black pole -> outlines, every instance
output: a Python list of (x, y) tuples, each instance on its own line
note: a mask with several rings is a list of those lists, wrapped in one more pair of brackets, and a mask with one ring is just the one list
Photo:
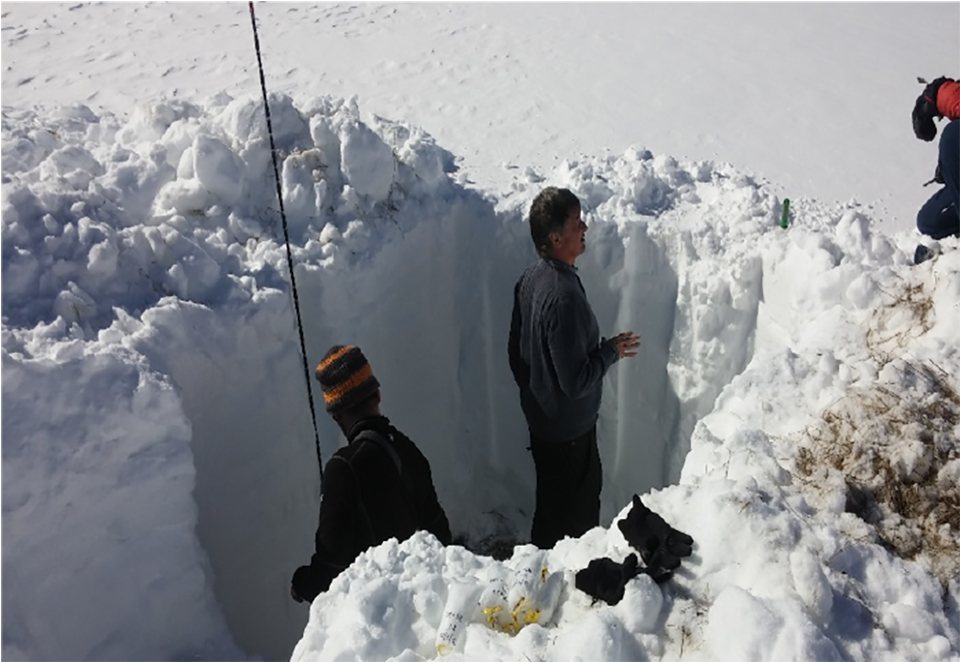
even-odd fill
[(283, 205), (281, 185), (279, 175), (266, 87), (253, 2), (250, 0), (249, 7), (252, 25), (262, 93), (270, 143), (272, 161), (286, 250), (287, 259), (290, 276), (304, 372), (313, 427), (315, 435), (318, 464), (322, 477), (322, 459), (311, 383), (300, 310), (287, 224)]

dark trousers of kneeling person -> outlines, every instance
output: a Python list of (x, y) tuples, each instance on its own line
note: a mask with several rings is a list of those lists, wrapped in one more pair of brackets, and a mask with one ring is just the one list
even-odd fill
[(960, 120), (954, 119), (943, 128), (939, 145), (939, 167), (944, 186), (929, 199), (918, 212), (917, 227), (921, 233), (937, 240), (950, 236), (960, 236), (960, 171)]
[(596, 425), (585, 434), (572, 440), (558, 442), (541, 439), (531, 436), (531, 446), (536, 472), (536, 506), (531, 533), (532, 543), (541, 549), (549, 549), (566, 536), (577, 537), (599, 524), (600, 498), (602, 483), (602, 468), (597, 442)]

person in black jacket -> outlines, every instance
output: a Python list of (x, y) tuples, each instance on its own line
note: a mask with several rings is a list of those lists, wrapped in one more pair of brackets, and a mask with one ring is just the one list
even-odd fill
[(529, 429), (536, 474), (536, 505), (531, 534), (533, 544), (545, 550), (567, 535), (575, 537), (598, 525), (602, 476), (596, 431), (604, 375), (618, 359), (635, 356), (640, 343), (639, 336), (629, 331), (601, 341), (599, 327), (573, 263), (585, 250), (586, 224), (582, 221), (580, 201), (570, 190), (548, 187), (535, 197), (530, 210), (530, 232), (540, 260), (524, 272), (516, 285), (508, 348), (510, 368), (520, 391), (521, 404)]
[(337, 451), (326, 464), (323, 473), (319, 525), (315, 536), (316, 550), (309, 565), (301, 566), (294, 572), (291, 583), (291, 595), (295, 601), (310, 601), (328, 588), (335, 577), (352, 563), (360, 553), (391, 538), (403, 541), (419, 530), (429, 531), (446, 545), (452, 541), (449, 523), (436, 495), (429, 463), (413, 442), (390, 424), (389, 420), (380, 413), (380, 387), (359, 347), (333, 346), (315, 370), (324, 394), (326, 409), (346, 435), (348, 444)]

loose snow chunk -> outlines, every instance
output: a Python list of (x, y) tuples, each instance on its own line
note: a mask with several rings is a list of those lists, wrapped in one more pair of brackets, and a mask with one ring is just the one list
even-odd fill
[(197, 117), (200, 113), (200, 109), (193, 104), (179, 99), (172, 99), (143, 104), (136, 107), (133, 112), (130, 119), (123, 128), (117, 132), (117, 141), (124, 145), (135, 145), (145, 141), (159, 140), (173, 123), (184, 118)]
[(899, 478), (907, 482), (918, 482), (927, 477), (934, 468), (934, 448), (915, 439), (905, 439), (890, 449), (891, 457), (891, 465), (896, 468)]
[[(746, 660), (770, 659), (769, 643), (775, 638), (780, 625), (779, 619), (763, 603), (739, 587), (730, 586), (717, 596), (707, 616), (706, 639), (717, 659)], [(742, 626), (747, 623), (751, 624), (749, 628)]]
[(896, 636), (902, 636), (917, 642), (925, 642), (932, 638), (935, 634), (933, 622), (929, 615), (916, 607), (902, 603), (897, 603), (892, 605), (883, 617), (883, 624), (885, 629)]
[(51, 117), (62, 120), (76, 120), (79, 122), (75, 125), (70, 125), (68, 121), (64, 123), (69, 129), (76, 130), (88, 123), (95, 123), (99, 121), (98, 117), (88, 106), (81, 104), (76, 104), (69, 106), (62, 106), (53, 108), (50, 113)]
[(332, 119), (324, 116), (316, 116), (310, 119), (310, 130), (312, 140), (317, 149), (319, 149), (323, 157), (324, 161), (328, 166), (332, 165), (339, 169), (340, 155), (340, 140), (333, 127)]
[(315, 216), (319, 214), (315, 177), (322, 171), (323, 160), (319, 149), (312, 149), (288, 156), (283, 162), (282, 169), (282, 190), (287, 212), (293, 216), (300, 214)]
[[(262, 143), (269, 147), (268, 129), (262, 101), (259, 97), (249, 96), (230, 101), (215, 121), (238, 149), (242, 146), (251, 146), (255, 143)], [(269, 96), (269, 104), (275, 149), (283, 151), (306, 146), (306, 141), (309, 137), (309, 126), (288, 95), (272, 92)]]
[(395, 168), (395, 161), (392, 150), (383, 140), (367, 126), (359, 122), (344, 127), (344, 136), (341, 155), (343, 172), (351, 187), (361, 195), (369, 198), (375, 203), (386, 199), (393, 183)]
[(836, 234), (839, 244), (849, 252), (862, 254), (869, 247), (870, 239), (870, 232), (868, 226), (868, 220), (861, 214), (853, 210), (848, 210), (837, 223)]
[(205, 135), (198, 135), (193, 142), (194, 162), (194, 169), (197, 177), (206, 189), (226, 203), (232, 205), (238, 201), (243, 191), (243, 165), (239, 158), (225, 145), (215, 138)]
[(116, 272), (119, 253), (117, 246), (113, 241), (108, 239), (98, 243), (92, 247), (88, 256), (88, 261), (87, 268), (90, 273), (105, 276), (111, 276)]
[(856, 309), (861, 310), (865, 310), (876, 305), (880, 291), (876, 281), (866, 273), (861, 273), (850, 283), (845, 292), (846, 299), (851, 302)]
[(184, 149), (181, 156), (178, 161), (177, 170), (177, 177), (181, 179), (191, 179), (195, 176), (194, 163), (194, 151), (193, 151), (192, 145)]
[(188, 299), (188, 289), (189, 285), (186, 273), (182, 265), (178, 263), (171, 266), (167, 271), (167, 282), (169, 286), (181, 299)]
[(75, 145), (70, 145), (52, 153), (40, 167), (41, 179), (55, 180), (62, 177), (77, 189), (84, 189), (94, 177), (102, 175), (105, 171), (102, 165), (92, 154), (82, 147)]
[(165, 148), (167, 162), (172, 166), (176, 166), (181, 160), (183, 153), (191, 147), (198, 129), (199, 121), (194, 118), (178, 120), (171, 124), (162, 137), (161, 142)]
[(960, 459), (955, 459), (945, 463), (938, 473), (937, 480), (938, 486), (943, 489), (960, 484)]
[(624, 597), (616, 608), (626, 627), (632, 632), (651, 633), (655, 631), (664, 601), (662, 590), (649, 575), (642, 575), (627, 583), (624, 590)]
[(166, 185), (161, 189), (154, 202), (155, 210), (159, 215), (173, 211), (183, 214), (190, 214), (204, 211), (209, 203), (210, 193), (197, 178), (186, 180), (177, 180)]
[(57, 297), (54, 303), (54, 312), (64, 319), (68, 323), (73, 323), (95, 316), (97, 308), (93, 298), (70, 280), (67, 290), (62, 291)]
[(708, 614), (708, 622), (705, 629), (706, 639), (716, 659), (755, 660), (841, 660), (840, 651), (805, 616), (798, 606), (795, 610), (784, 604), (758, 598), (739, 587), (731, 586), (722, 591), (715, 601)]
[(797, 550), (790, 554), (790, 566), (795, 588), (808, 609), (818, 622), (826, 623), (833, 606), (833, 592), (819, 562), (808, 550)]
[(553, 650), (562, 651), (563, 659), (578, 660), (591, 660), (595, 659), (612, 660), (620, 660), (635, 656), (629, 641), (632, 637), (612, 610), (589, 611), (576, 629), (558, 629)]
[(360, 220), (351, 220), (343, 234), (344, 241), (349, 242), (351, 249), (355, 251), (363, 251), (367, 249), (371, 240), (372, 235), (369, 227)]
[(331, 223), (327, 223), (321, 231), (319, 237), (321, 244), (326, 244), (342, 240), (341, 234), (336, 226)]

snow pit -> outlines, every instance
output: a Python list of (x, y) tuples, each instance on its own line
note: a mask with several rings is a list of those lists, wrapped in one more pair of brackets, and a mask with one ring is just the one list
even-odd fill
[[(36, 412), (4, 418), (4, 566), (17, 568), (4, 589), (4, 653), (34, 658), (288, 657), (303, 634), (308, 611), (288, 597), (289, 575), (311, 555), (318, 507), (319, 475), (262, 107), (256, 98), (221, 97), (207, 103), (158, 102), (127, 121), (80, 107), (45, 116), (5, 109), (3, 135), (3, 410)], [(643, 337), (639, 357), (617, 364), (606, 380), (599, 430), (604, 479), (601, 524), (608, 527), (632, 497), (682, 482), (685, 495), (720, 466), (741, 492), (789, 483), (767, 433), (736, 428), (733, 415), (715, 414), (710, 428), (698, 423), (724, 401), (730, 412), (750, 408), (723, 389), (746, 370), (761, 343), (777, 370), (790, 343), (800, 352), (810, 338), (793, 334), (799, 304), (827, 301), (857, 312), (882, 295), (851, 264), (890, 260), (895, 251), (854, 212), (821, 221), (830, 232), (776, 233), (780, 202), (759, 184), (721, 163), (681, 163), (637, 147), (622, 155), (564, 163), (543, 181), (497, 200), (465, 186), (449, 154), (418, 128), (377, 118), (362, 122), (355, 100), (275, 96), (271, 104), (309, 367), (335, 342), (362, 346), (382, 386), (384, 413), (425, 452), (454, 532), (473, 550), (528, 538), (535, 484), (526, 431), (505, 353), (514, 282), (535, 258), (524, 217), (534, 196), (545, 185), (569, 186), (582, 199), (588, 247), (577, 266), (604, 335), (632, 329)], [(830, 583), (812, 552), (801, 549), (783, 561), (794, 601), (773, 608), (735, 583), (717, 589), (703, 643), (721, 648), (730, 624), (722, 605), (751, 609), (788, 633), (767, 643), (746, 632), (734, 644), (744, 654), (836, 655), (836, 642), (817, 629), (834, 607)], [(610, 640), (610, 656), (656, 654), (663, 598), (654, 584), (631, 586), (621, 616), (593, 615), (580, 625), (601, 634), (628, 625), (640, 639)], [(442, 587), (429, 610), (431, 624), (394, 623), (393, 650), (361, 643), (352, 651), (377, 658), (415, 649), (427, 656), (447, 597)], [(111, 552), (110, 564), (50, 565), (49, 550), (72, 545), (78, 530)], [(943, 628), (901, 607), (886, 613), (891, 630), (913, 640)], [(803, 366), (806, 388), (836, 395), (840, 358)], [(327, 460), (343, 441), (314, 388), (321, 456)], [(362, 604), (422, 600), (388, 578)], [(563, 541), (549, 563), (588, 563), (573, 541)], [(313, 620), (298, 655), (319, 651), (326, 640)], [(789, 282), (786, 268), (828, 273), (830, 278)], [(156, 611), (130, 616), (131, 603), (157, 599)], [(420, 536), (439, 576), (452, 570)], [(408, 552), (395, 547), (363, 558), (380, 563)], [(545, 643), (533, 628), (516, 645), (537, 648)], [(51, 619), (73, 627), (52, 638), (45, 630)], [(96, 622), (78, 618), (93, 602), (100, 611)], [(346, 578), (330, 591), (348, 604)], [(594, 530), (595, 546), (618, 534)], [(510, 658), (520, 649), (493, 649)]]

